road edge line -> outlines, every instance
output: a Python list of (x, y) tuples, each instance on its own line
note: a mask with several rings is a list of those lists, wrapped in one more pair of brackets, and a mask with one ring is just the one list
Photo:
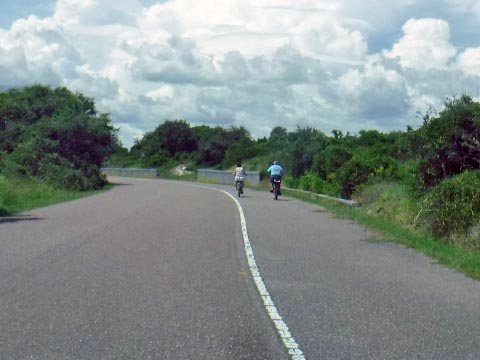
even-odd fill
[(235, 203), (239, 212), (241, 222), (241, 226), (244, 243), (245, 255), (246, 253), (249, 268), (258, 292), (264, 304), (265, 308), (277, 331), (277, 333), (280, 337), (292, 360), (306, 360), (305, 355), (292, 335), (287, 325), (278, 311), (266, 287), (256, 263), (253, 251), (248, 234), (246, 220), (241, 203), (231, 194), (224, 190), (197, 185), (196, 186), (217, 191), (222, 192), (229, 196)]

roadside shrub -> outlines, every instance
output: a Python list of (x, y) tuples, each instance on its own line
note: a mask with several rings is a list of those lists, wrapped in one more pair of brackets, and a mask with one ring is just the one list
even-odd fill
[(408, 187), (401, 183), (389, 181), (381, 181), (359, 187), (358, 192), (355, 193), (354, 199), (360, 203), (362, 207), (367, 213), (387, 219), (401, 225), (411, 228), (415, 226), (415, 218), (418, 212), (419, 208), (417, 200)]
[(304, 175), (299, 177), (299, 188), (303, 190), (310, 191), (311, 189), (311, 187), (312, 177), (310, 173), (308, 173)]
[(41, 154), (39, 154), (38, 148), (33, 140), (20, 144), (12, 153), (5, 155), (4, 166), (2, 172), (9, 177), (24, 177), (29, 178), (36, 175), (38, 169), (38, 165), (41, 158)]
[(420, 182), (418, 174), (419, 170), (418, 169), (420, 165), (418, 159), (411, 159), (404, 162), (398, 163), (397, 177), (399, 182), (401, 182), (408, 190), (410, 192), (416, 196), (421, 196), (423, 193), (423, 189), (419, 186)]
[(324, 191), (325, 180), (322, 179), (319, 175), (314, 173), (310, 171), (307, 171), (304, 175), (299, 178), (299, 187), (304, 190), (313, 192), (318, 193), (323, 193)]
[(5, 209), (6, 209), (7, 205), (13, 201), (14, 200), (14, 196), (10, 188), (6, 178), (4, 176), (0, 176), (0, 216), (5, 215), (8, 213)]
[(329, 145), (325, 150), (320, 152), (316, 154), (314, 158), (313, 169), (320, 172), (322, 175), (326, 176), (334, 172), (349, 160), (351, 159), (353, 155), (350, 151), (343, 147), (336, 145)]
[(38, 171), (38, 177), (41, 182), (51, 185), (57, 188), (72, 190), (82, 190), (82, 185), (81, 181), (82, 175), (81, 171), (74, 169), (73, 165), (67, 160), (61, 157), (57, 154), (45, 154), (44, 158), (40, 161)]
[(1, 174), (2, 174), (9, 178), (16, 178), (21, 177), (28, 178), (30, 175), (28, 169), (21, 165), (7, 158), (5, 160), (4, 158), (2, 165)]
[(364, 184), (374, 177), (378, 179), (395, 179), (398, 175), (398, 162), (390, 157), (372, 157), (365, 154), (358, 154), (360, 155), (355, 155), (342, 166), (335, 174), (336, 180), (342, 189), (340, 194), (343, 198), (350, 199), (352, 195), (356, 190), (359, 185)]
[(294, 189), (298, 189), (300, 186), (300, 178), (298, 177), (286, 177), (285, 180), (285, 184), (288, 185), (286, 186)]
[(326, 180), (323, 185), (323, 192), (324, 194), (336, 197), (340, 196), (341, 192), (341, 186), (336, 179), (335, 173), (331, 173), (333, 174), (328, 175)]
[(480, 251), (480, 221), (475, 225), (469, 227), (467, 233), (455, 233), (448, 236), (448, 241), (460, 247), (469, 251)]
[(108, 183), (106, 176), (102, 174), (100, 169), (97, 165), (89, 164), (83, 170), (82, 175), (82, 186), (81, 190), (97, 189), (101, 188)]
[(0, 158), (0, 171), (9, 178), (23, 178), (29, 181), (40, 181), (58, 188), (82, 190), (96, 188), (105, 181), (98, 173), (98, 168), (113, 151), (114, 147), (119, 145), (116, 135), (116, 130), (111, 126), (108, 114), (99, 114), (92, 99), (64, 88), (51, 89), (40, 84), (20, 89), (12, 89), (7, 92), (0, 92)]
[(431, 118), (426, 115), (424, 124), (418, 131), (418, 141), (421, 145), (420, 151), (421, 161), (419, 169), (419, 174), (422, 184), (426, 188), (431, 188), (442, 180), (460, 173), (466, 170), (480, 169), (480, 103), (474, 101), (468, 96), (464, 95), (461, 98), (447, 101), (444, 110), (436, 117)]
[(336, 178), (338, 183), (341, 187), (341, 194), (340, 194), (343, 198), (350, 199), (357, 186), (368, 181), (369, 177), (373, 175), (375, 170), (375, 166), (372, 159), (356, 157), (354, 157), (346, 162), (341, 168), (336, 171)]
[(311, 187), (311, 191), (318, 193), (322, 193), (324, 192), (325, 182), (319, 175), (312, 174)]
[(247, 159), (255, 157), (255, 153), (256, 149), (252, 140), (247, 137), (240, 142), (231, 144), (225, 152), (225, 156), (223, 162), (223, 167), (228, 167), (234, 165), (239, 162), (243, 163), (245, 159)]
[(298, 177), (286, 177), (285, 182), (286, 186), (292, 188), (296, 189), (300, 189), (317, 193), (322, 194), (338, 197), (341, 189), (335, 178), (335, 174), (330, 174), (326, 181), (319, 175), (311, 172), (307, 172), (304, 176)]
[[(442, 181), (430, 191), (423, 201), (423, 221), (432, 232), (437, 235), (444, 238), (455, 233), (462, 234), (466, 234), (473, 227), (477, 225), (480, 220), (480, 170), (474, 171), (466, 171), (461, 174)], [(476, 240), (480, 242), (480, 238)]]

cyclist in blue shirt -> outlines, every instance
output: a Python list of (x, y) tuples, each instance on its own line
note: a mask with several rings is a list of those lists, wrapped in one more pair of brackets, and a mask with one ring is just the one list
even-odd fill
[(269, 191), (272, 192), (273, 192), (274, 183), (274, 179), (282, 180), (281, 179), (284, 171), (282, 167), (282, 166), (279, 165), (277, 161), (274, 161), (273, 165), (269, 166), (269, 167), (267, 170), (268, 173), (270, 173), (270, 179), (272, 186), (272, 190)]

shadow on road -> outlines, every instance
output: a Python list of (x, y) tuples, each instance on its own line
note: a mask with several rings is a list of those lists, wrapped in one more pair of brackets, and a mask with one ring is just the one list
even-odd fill
[(33, 221), (42, 220), (45, 218), (27, 216), (23, 215), (24, 216), (12, 216), (0, 217), (0, 224), (5, 223), (14, 223), (24, 221)]

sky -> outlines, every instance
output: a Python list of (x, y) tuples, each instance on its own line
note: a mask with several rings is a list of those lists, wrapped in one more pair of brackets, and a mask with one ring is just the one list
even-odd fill
[(1, 0), (0, 5), (0, 90), (35, 84), (66, 87), (94, 98), (98, 111), (109, 113), (123, 145), (128, 147), (167, 119), (184, 119), (193, 125), (245, 126), (257, 138), (269, 135), (273, 127), (280, 126), (293, 130), (299, 127), (313, 127), (329, 135), (333, 129), (355, 134), (359, 131), (375, 129), (384, 132), (418, 127), (422, 122), (421, 116), (430, 109), (441, 111), (444, 101), (466, 94), (479, 101), (480, 53), (480, 0), (159, 0)]

